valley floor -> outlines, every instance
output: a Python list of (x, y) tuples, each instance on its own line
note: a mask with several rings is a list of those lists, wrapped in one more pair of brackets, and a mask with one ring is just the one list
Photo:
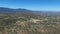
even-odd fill
[(58, 16), (59, 17), (54, 16), (56, 17), (52, 16), (46, 17), (42, 16), (32, 15), (23, 15), (25, 16), (21, 15), (4, 15), (6, 14), (2, 15), (1, 13), (0, 18), (0, 34), (60, 34), (60, 17)]

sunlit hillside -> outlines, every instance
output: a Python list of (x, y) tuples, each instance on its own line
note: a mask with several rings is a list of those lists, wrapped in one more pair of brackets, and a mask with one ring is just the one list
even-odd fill
[[(7, 9), (5, 8), (0, 11), (1, 12), (3, 13), (0, 13), (0, 34), (60, 34), (60, 16), (58, 12), (57, 13), (53, 12), (55, 13), (52, 12), (52, 14), (49, 12), (44, 12), (44, 11), (41, 13), (35, 13), (38, 11), (33, 12), (35, 11), (26, 10), (20, 9), (22, 10), (18, 9), (20, 10), (15, 9), (11, 9), (7, 10), (8, 8)], [(4, 13), (4, 11), (5, 11), (5, 12)], [(7, 11), (7, 12), (6, 13), (6, 11)], [(10, 13), (10, 11), (11, 11), (11, 12)], [(22, 11), (24, 12), (21, 12)], [(29, 11), (29, 12), (28, 13), (28, 11)], [(18, 13), (15, 13), (16, 12)]]

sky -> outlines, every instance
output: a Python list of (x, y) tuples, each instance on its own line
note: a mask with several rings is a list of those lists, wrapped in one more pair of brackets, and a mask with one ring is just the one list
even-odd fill
[(45, 11), (43, 10), (52, 11), (60, 11), (60, 0), (0, 0), (0, 7), (4, 7), (17, 9), (18, 8), (22, 8), (32, 10), (39, 10), (37, 11), (42, 10)]

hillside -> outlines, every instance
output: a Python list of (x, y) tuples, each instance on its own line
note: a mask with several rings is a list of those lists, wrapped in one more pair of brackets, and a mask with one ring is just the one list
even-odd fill
[(60, 16), (59, 12), (49, 12), (45, 11), (47, 12), (43, 11), (35, 11), (24, 9), (18, 9), (4, 8), (0, 7), (0, 34), (60, 34)]

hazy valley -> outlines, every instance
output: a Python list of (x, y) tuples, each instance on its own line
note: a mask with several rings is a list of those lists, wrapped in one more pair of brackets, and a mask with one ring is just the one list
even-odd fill
[(24, 9), (16, 9), (6, 8), (0, 7), (0, 34), (60, 34), (60, 12), (55, 12), (41, 11), (35, 11)]

